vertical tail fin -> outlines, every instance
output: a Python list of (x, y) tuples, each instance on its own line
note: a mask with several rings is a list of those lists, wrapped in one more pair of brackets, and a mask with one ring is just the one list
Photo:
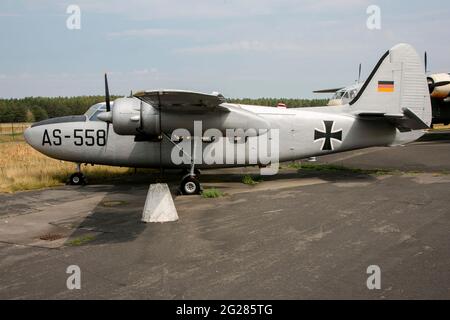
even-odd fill
[(350, 103), (350, 109), (354, 115), (370, 117), (373, 116), (380, 117), (384, 117), (394, 123), (394, 125), (402, 131), (405, 131), (428, 128), (431, 123), (431, 102), (423, 64), (421, 59), (414, 48), (407, 44), (398, 44), (385, 53), (376, 66), (364, 84), (356, 97)]

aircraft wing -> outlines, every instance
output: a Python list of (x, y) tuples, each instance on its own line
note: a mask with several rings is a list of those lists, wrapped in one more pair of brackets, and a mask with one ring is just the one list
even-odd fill
[(341, 88), (326, 89), (313, 91), (313, 93), (334, 93), (340, 90), (346, 88), (344, 87), (339, 87)]
[(164, 90), (143, 91), (135, 93), (133, 96), (151, 105), (156, 108), (160, 108), (167, 111), (187, 111), (202, 112), (216, 110), (216, 111), (229, 112), (229, 109), (220, 105), (227, 100), (219, 93), (208, 94), (182, 90), (172, 90), (162, 89)]
[(426, 123), (421, 120), (411, 109), (407, 108), (402, 108), (403, 113), (395, 114), (391, 114), (380, 112), (373, 112), (369, 111), (355, 112), (354, 115), (360, 119), (369, 120), (381, 120), (388, 121), (394, 125), (398, 129), (402, 132), (414, 130), (424, 129), (428, 129), (429, 127)]

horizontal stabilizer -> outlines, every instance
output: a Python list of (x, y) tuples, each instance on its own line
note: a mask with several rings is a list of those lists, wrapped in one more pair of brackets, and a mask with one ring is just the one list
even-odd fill
[(365, 120), (390, 121), (400, 132), (405, 132), (413, 130), (428, 129), (429, 125), (426, 123), (419, 117), (409, 108), (402, 108), (403, 113), (399, 114), (399, 113), (395, 114), (391, 113), (375, 112), (366, 111), (358, 112), (354, 112), (353, 114), (360, 119)]

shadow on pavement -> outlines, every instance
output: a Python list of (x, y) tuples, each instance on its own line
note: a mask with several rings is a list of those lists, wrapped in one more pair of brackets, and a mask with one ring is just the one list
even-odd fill
[[(141, 217), (148, 189), (150, 183), (164, 182), (168, 183), (174, 197), (178, 194), (178, 186), (180, 175), (175, 172), (167, 172), (161, 180), (158, 174), (138, 175), (130, 179), (116, 181), (114, 185), (103, 186), (99, 185), (86, 186), (83, 192), (94, 192), (98, 191), (107, 192), (105, 196), (86, 218), (77, 225), (64, 245), (75, 246), (87, 244), (94, 245), (129, 242), (135, 240), (148, 228), (150, 238), (154, 232), (158, 232), (155, 228), (149, 228), (154, 225), (141, 222)], [(262, 176), (264, 183), (275, 181), (294, 179), (306, 179), (317, 178), (332, 182), (351, 182), (372, 181), (377, 178), (368, 174), (355, 173), (350, 171), (324, 172), (309, 170), (304, 172), (292, 170), (272, 176)], [(201, 176), (200, 181), (210, 187), (214, 187), (214, 183), (242, 183), (243, 174), (229, 173), (216, 174), (205, 171)]]

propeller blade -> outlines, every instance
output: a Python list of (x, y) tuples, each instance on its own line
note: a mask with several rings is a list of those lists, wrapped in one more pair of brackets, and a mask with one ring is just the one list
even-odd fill
[(106, 144), (107, 144), (109, 136), (109, 134), (110, 122), (112, 122), (111, 106), (110, 101), (110, 96), (108, 84), (107, 74), (106, 72), (104, 76), (105, 84), (105, 94), (106, 108), (106, 112), (108, 112), (111, 119), (109, 119), (110, 121), (106, 122)]
[(438, 82), (433, 85), (436, 87), (445, 86), (449, 84), (450, 84), (450, 81), (440, 81), (442, 82)]
[(430, 83), (429, 84), (429, 92), (432, 93), (436, 87), (438, 87), (445, 86), (450, 84), (450, 81), (440, 81), (442, 82)]
[(438, 82), (431, 84), (431, 86), (433, 89), (437, 87), (445, 86), (449, 84), (450, 84), (450, 81), (440, 81), (442, 82)]
[(105, 92), (106, 110), (107, 112), (111, 111), (110, 98), (109, 90), (108, 85), (108, 81), (106, 72), (104, 76), (105, 82)]

